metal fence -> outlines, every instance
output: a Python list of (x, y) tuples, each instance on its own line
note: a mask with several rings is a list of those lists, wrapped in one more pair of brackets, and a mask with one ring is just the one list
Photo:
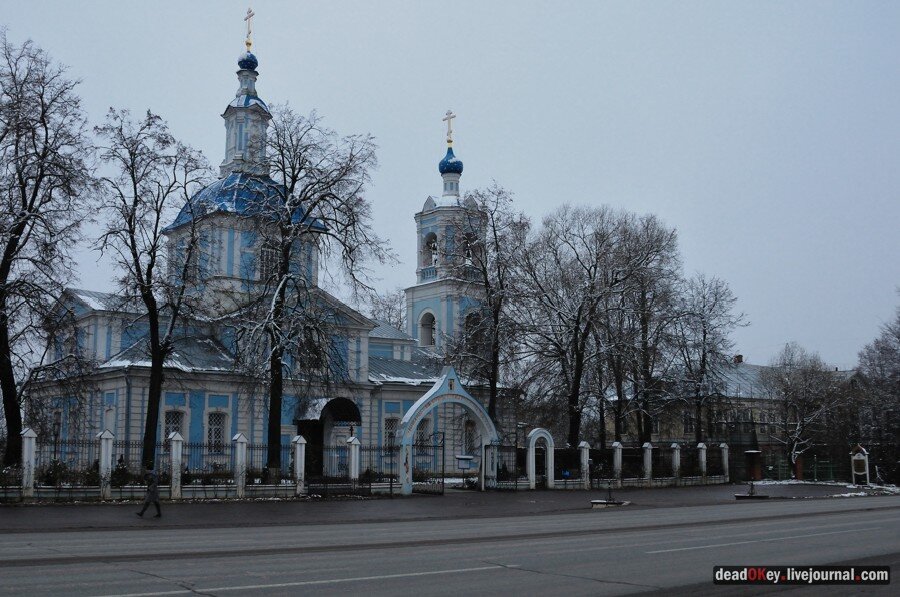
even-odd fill
[(707, 476), (718, 476), (724, 474), (724, 468), (721, 448), (717, 446), (707, 450)]
[(554, 453), (554, 478), (560, 480), (568, 481), (581, 479), (582, 475), (581, 468), (581, 457), (579, 448), (557, 448)]
[(701, 472), (699, 458), (699, 450), (695, 447), (687, 447), (682, 449), (680, 455), (680, 475), (682, 478), (689, 477), (701, 477)]
[(294, 468), (293, 446), (286, 444), (279, 445), (279, 465), (278, 470), (273, 476), (271, 467), (267, 466), (269, 461), (267, 444), (248, 444), (247, 450), (248, 484), (280, 484), (294, 480), (293, 468)]
[(654, 448), (652, 451), (651, 464), (652, 462), (652, 478), (670, 478), (674, 476), (673, 467), (673, 450), (669, 447), (663, 447), (661, 448)]
[(638, 446), (633, 448), (622, 448), (622, 479), (644, 478), (643, 463), (643, 449)]
[[(516, 490), (529, 488), (526, 476), (526, 466), (527, 448), (507, 445), (499, 445), (497, 449), (498, 462), (497, 481), (497, 490)], [(477, 487), (477, 479), (473, 479), (470, 484), (473, 489)], [(473, 472), (477, 476), (477, 471)]]

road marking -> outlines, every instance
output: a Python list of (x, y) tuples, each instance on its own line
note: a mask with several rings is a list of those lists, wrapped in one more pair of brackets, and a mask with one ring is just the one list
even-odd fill
[(154, 597), (158, 596), (214, 592), (252, 590), (280, 588), (308, 586), (393, 579), (485, 571), (511, 569), (519, 568), (519, 565), (492, 565), (488, 566), (418, 572), (347, 578), (316, 580), (269, 584), (232, 586), (228, 587), (200, 588), (189, 590), (183, 590), (107, 595), (101, 597)]
[(674, 552), (714, 548), (764, 542), (769, 542), (786, 540), (821, 536), (881, 529), (883, 527), (871, 527), (869, 528), (857, 528), (840, 531), (836, 531), (812, 534), (790, 536), (765, 539), (752, 540), (699, 546), (650, 551), (644, 553), (651, 554)]

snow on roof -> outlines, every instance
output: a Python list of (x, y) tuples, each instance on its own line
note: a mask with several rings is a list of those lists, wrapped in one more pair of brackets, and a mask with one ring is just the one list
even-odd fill
[[(165, 367), (186, 372), (211, 371), (228, 372), (233, 370), (233, 358), (223, 346), (212, 338), (181, 338), (174, 341), (174, 347), (173, 351), (165, 363)], [(140, 340), (100, 365), (99, 369), (112, 369), (128, 367), (150, 367), (151, 363), (147, 344), (145, 340)]]
[(91, 310), (103, 311), (122, 310), (124, 306), (124, 301), (120, 296), (110, 293), (70, 288), (66, 289), (77, 298), (86, 304)]
[(408, 361), (369, 355), (369, 381), (377, 384), (386, 383), (400, 383), (411, 385), (434, 384), (441, 376), (442, 364), (429, 353), (419, 349), (413, 351), (412, 359)]

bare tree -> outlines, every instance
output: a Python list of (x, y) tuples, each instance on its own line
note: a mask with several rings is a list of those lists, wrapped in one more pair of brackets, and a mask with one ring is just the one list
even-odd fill
[(884, 325), (880, 335), (860, 351), (858, 369), (863, 378), (864, 388), (860, 417), (860, 440), (870, 447), (878, 446), (878, 462), (884, 469), (882, 477), (896, 482), (900, 474), (900, 308), (897, 308), (894, 319)]
[(376, 292), (369, 293), (363, 300), (362, 309), (367, 316), (375, 320), (386, 323), (401, 331), (406, 331), (406, 302), (404, 289), (398, 287), (391, 291), (383, 294)]
[(664, 406), (667, 378), (674, 356), (671, 346), (672, 328), (677, 316), (674, 306), (675, 286), (680, 274), (680, 261), (675, 230), (667, 227), (653, 215), (647, 215), (630, 221), (626, 234), (624, 254), (628, 256), (632, 274), (629, 278), (629, 286), (624, 290), (625, 306), (631, 317), (635, 343), (631, 364), (639, 439), (642, 443), (651, 441), (653, 419)]
[(820, 431), (829, 413), (833, 411), (843, 399), (842, 380), (826, 367), (817, 354), (810, 353), (795, 343), (788, 343), (773, 360), (770, 368), (762, 372), (762, 381), (779, 405), (779, 420), (772, 425), (776, 430), (775, 439), (783, 444), (793, 464), (803, 452), (812, 447), (815, 434)]
[(674, 321), (673, 338), (679, 364), (682, 369), (682, 384), (688, 395), (693, 411), (695, 439), (698, 443), (704, 441), (704, 431), (702, 423), (702, 414), (711, 394), (712, 380), (716, 371), (727, 365), (733, 345), (729, 334), (737, 327), (744, 324), (744, 314), (733, 312), (736, 298), (726, 282), (716, 277), (707, 277), (702, 273), (682, 282), (678, 297), (677, 317)]
[(534, 397), (561, 401), (568, 443), (574, 447), (578, 443), (585, 400), (583, 384), (586, 367), (594, 356), (590, 353), (592, 333), (606, 296), (629, 275), (630, 268), (619, 268), (616, 263), (623, 216), (607, 208), (574, 208), (566, 205), (544, 219), (542, 227), (521, 253), (516, 270), (516, 318), (523, 327), (524, 356), (531, 360), (530, 369), (534, 382), (530, 394)]
[[(268, 446), (267, 463), (271, 469), (280, 468), (281, 415), (285, 382), (286, 359), (302, 370), (320, 369), (314, 365), (332, 350), (337, 315), (329, 316), (335, 303), (316, 287), (313, 273), (300, 265), (313, 251), (318, 255), (320, 264), (336, 263), (337, 273), (349, 283), (354, 293), (362, 289), (371, 290), (367, 265), (371, 260), (383, 262), (393, 257), (371, 227), (371, 205), (362, 196), (376, 162), (374, 140), (368, 135), (340, 136), (324, 126), (317, 115), (301, 116), (287, 106), (275, 107), (267, 138), (268, 169), (273, 179), (274, 200), (264, 200), (252, 217), (258, 224), (263, 246), (270, 250), (270, 259), (265, 269), (260, 268), (260, 279), (250, 309), (255, 311), (265, 337), (269, 413), (267, 435)], [(325, 370), (333, 373), (340, 363), (333, 363)], [(303, 338), (303, 346), (298, 346), (298, 337)], [(297, 337), (297, 330), (307, 330)], [(247, 338), (255, 334), (248, 330)]]
[(3, 461), (6, 466), (21, 460), (21, 403), (27, 371), (39, 363), (49, 340), (42, 331), (54, 297), (59, 294), (72, 270), (69, 251), (78, 238), (92, 182), (92, 151), (86, 134), (87, 126), (80, 99), (75, 92), (77, 82), (67, 78), (65, 68), (54, 63), (46, 53), (29, 41), (19, 46), (9, 43), (4, 32), (0, 36), (0, 202), (0, 387), (8, 436)]
[(451, 266), (451, 273), (465, 289), (465, 295), (477, 297), (477, 305), (465, 315), (460, 334), (455, 338), (448, 339), (449, 352), (467, 376), (486, 382), (489, 389), (487, 411), (496, 422), (501, 378), (504, 366), (512, 359), (512, 345), (516, 326), (511, 314), (511, 294), (516, 261), (525, 246), (530, 223), (525, 215), (512, 211), (513, 196), (509, 191), (495, 183), (491, 187), (469, 191), (459, 205), (463, 208), (452, 225), (452, 242), (448, 243), (447, 260)]
[(197, 152), (175, 140), (160, 117), (148, 111), (143, 119), (134, 121), (127, 110), (109, 110), (105, 124), (95, 129), (103, 144), (101, 157), (112, 173), (103, 177), (105, 226), (100, 242), (101, 251), (112, 255), (120, 272), (119, 284), (125, 305), (139, 306), (148, 326), (146, 350), (151, 362), (141, 464), (148, 467), (154, 464), (160, 405), (166, 359), (172, 354), (177, 330), (184, 317), (192, 268), (196, 267), (197, 237), (197, 217), (190, 218), (188, 241), (173, 254), (166, 270), (168, 256), (163, 235), (164, 227), (184, 205), (190, 207), (190, 194), (208, 177), (209, 169), (204, 158)]

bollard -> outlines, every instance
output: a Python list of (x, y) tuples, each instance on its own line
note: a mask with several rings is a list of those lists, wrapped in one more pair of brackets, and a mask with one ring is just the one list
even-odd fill
[(584, 489), (588, 490), (591, 489), (590, 470), (589, 463), (590, 465), (590, 445), (585, 441), (581, 441), (578, 446), (580, 453), (581, 476)]
[(247, 447), (248, 441), (246, 437), (243, 433), (238, 433), (231, 439), (234, 443), (235, 468), (234, 474), (236, 489), (236, 497), (241, 498), (245, 497), (246, 480), (247, 472)]
[(643, 451), (643, 457), (644, 479), (648, 480), (652, 479), (652, 453), (653, 447), (650, 442), (647, 442), (642, 445)]
[(100, 445), (99, 472), (100, 494), (100, 500), (111, 499), (111, 482), (112, 460), (112, 449), (114, 437), (113, 433), (107, 429), (97, 434), (96, 437), (99, 441)]
[(622, 451), (623, 447), (620, 442), (617, 441), (612, 443), (613, 453), (613, 466), (614, 478), (621, 480), (622, 474)]
[(723, 442), (719, 447), (721, 451), (722, 464), (723, 470), (723, 474), (726, 483), (730, 481), (729, 466), (729, 448), (727, 444)]
[(183, 456), (183, 436), (177, 431), (169, 434), (168, 439), (170, 443), (170, 453), (171, 459), (170, 466), (171, 472), (170, 499), (182, 499), (182, 474), (183, 468), (182, 464)]
[(670, 447), (671, 447), (672, 451), (672, 473), (675, 478), (680, 478), (680, 445), (677, 443), (672, 443)]
[(295, 495), (301, 495), (305, 490), (305, 453), (307, 441), (303, 436), (297, 435), (291, 440), (294, 447), (294, 474), (296, 482), (296, 486)]
[(36, 454), (36, 441), (37, 433), (32, 429), (27, 427), (21, 432), (22, 440), (22, 498), (30, 498), (34, 496), (34, 481)]
[(359, 478), (360, 466), (360, 441), (355, 436), (349, 438), (347, 441), (349, 452), (349, 477), (351, 485), (355, 485)]

